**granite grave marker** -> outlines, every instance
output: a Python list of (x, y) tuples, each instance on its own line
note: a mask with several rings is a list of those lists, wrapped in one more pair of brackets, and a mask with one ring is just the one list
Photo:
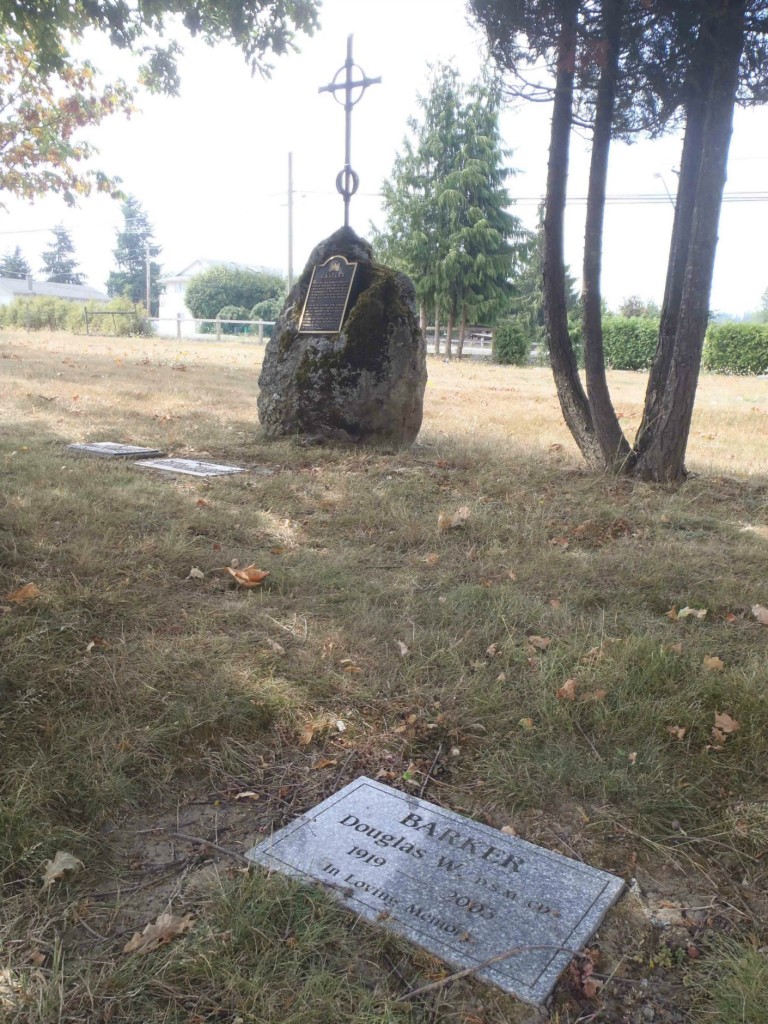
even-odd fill
[(166, 472), (203, 477), (228, 475), (246, 472), (244, 468), (222, 464), (218, 464), (196, 460), (177, 458), (164, 458), (162, 459), (152, 459), (137, 461), (135, 465), (148, 469), (153, 469)]
[(165, 456), (164, 452), (157, 449), (106, 441), (101, 442), (81, 443), (68, 444), (68, 449), (79, 454), (91, 455), (104, 458), (145, 459)]
[(386, 927), (459, 969), (472, 968), (514, 949), (521, 951), (476, 971), (477, 976), (534, 1005), (542, 1004), (573, 955), (589, 941), (606, 913), (625, 887), (620, 878), (527, 842), (362, 776), (248, 852), (250, 861), (297, 878), (325, 883), (343, 904), (371, 922)]

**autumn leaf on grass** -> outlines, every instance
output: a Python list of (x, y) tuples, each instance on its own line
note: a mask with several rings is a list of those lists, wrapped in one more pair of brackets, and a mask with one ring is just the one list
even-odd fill
[(687, 728), (674, 725), (665, 727), (668, 734), (679, 741), (683, 740), (687, 732)]
[(155, 922), (147, 925), (141, 933), (136, 933), (123, 948), (123, 953), (145, 953), (153, 951), (194, 926), (194, 921), (191, 914), (181, 917), (171, 914), (165, 913), (158, 916)]
[(285, 648), (279, 643), (271, 638), (267, 638), (266, 641), (267, 644), (272, 651), (279, 656), (285, 655)]
[(608, 691), (603, 688), (599, 688), (592, 691), (582, 693), (580, 700), (582, 702), (603, 700), (607, 695)]
[(466, 524), (471, 514), (468, 506), (463, 506), (456, 510), (453, 514), (443, 513), (439, 513), (438, 518), (438, 529), (441, 531), (462, 527)]
[(269, 574), (269, 571), (263, 571), (257, 568), (254, 563), (242, 569), (227, 566), (223, 568), (230, 573), (238, 585), (247, 588), (252, 588), (260, 585)]
[(238, 793), (234, 795), (234, 800), (244, 800), (246, 799), (254, 801), (258, 801), (262, 797), (257, 792), (246, 790)]
[(402, 658), (404, 658), (408, 656), (410, 652), (409, 649), (405, 643), (399, 640), (395, 641), (399, 653)]
[(320, 770), (328, 767), (337, 765), (337, 760), (328, 758), (322, 758), (310, 766), (310, 770)]
[(6, 600), (17, 604), (21, 604), (27, 601), (35, 598), (41, 596), (41, 591), (35, 583), (29, 583), (13, 591), (6, 596)]
[(57, 851), (53, 860), (48, 860), (45, 865), (42, 880), (44, 890), (48, 888), (56, 881), (61, 880), (67, 873), (74, 873), (83, 869), (85, 865), (79, 859), (64, 851)]
[(525, 731), (532, 731), (534, 727), (534, 723), (533, 719), (529, 717), (519, 719), (518, 725)]
[(550, 638), (545, 638), (537, 635), (527, 636), (527, 642), (537, 650), (545, 651), (548, 649), (552, 642)]
[(701, 620), (706, 617), (708, 609), (704, 608), (698, 609), (686, 606), (677, 613), (677, 620), (689, 617), (694, 617)]
[(715, 711), (715, 723), (712, 729), (712, 736), (715, 742), (720, 745), (724, 744), (727, 738), (737, 732), (741, 727), (741, 723), (726, 713)]
[(556, 691), (556, 697), (561, 700), (575, 701), (576, 697), (576, 692), (579, 684), (576, 678), (570, 678)]
[(441, 557), (436, 553), (429, 553), (420, 560), (428, 565), (433, 566), (439, 563)]
[(705, 656), (703, 660), (703, 668), (707, 671), (723, 671), (725, 666), (723, 661), (717, 656)]
[(299, 744), (303, 746), (308, 746), (316, 735), (325, 732), (334, 727), (340, 732), (346, 731), (346, 724), (329, 713), (308, 721), (300, 730), (299, 739)]
[(205, 573), (197, 567), (192, 567), (190, 570), (188, 575), (185, 579), (185, 581), (191, 579), (205, 579)]
[(761, 625), (768, 625), (768, 607), (758, 604), (754, 604), (751, 609), (753, 615)]

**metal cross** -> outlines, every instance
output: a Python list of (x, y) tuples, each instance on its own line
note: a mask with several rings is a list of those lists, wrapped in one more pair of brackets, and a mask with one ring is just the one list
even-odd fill
[[(351, 167), (351, 115), (353, 106), (357, 104), (368, 86), (381, 83), (381, 77), (367, 78), (361, 68), (353, 62), (352, 53), (353, 36), (349, 35), (347, 42), (347, 55), (345, 63), (337, 72), (331, 84), (319, 88), (319, 93), (330, 91), (338, 103), (343, 103), (345, 108), (345, 166), (336, 179), (336, 189), (344, 197), (345, 219), (345, 227), (349, 227), (349, 205), (351, 196), (355, 194), (359, 186), (359, 176)], [(358, 81), (353, 80), (356, 69), (361, 77)], [(343, 100), (336, 94), (344, 90), (345, 96)], [(353, 100), (353, 90), (360, 90)], [(343, 73), (344, 78), (339, 80)]]

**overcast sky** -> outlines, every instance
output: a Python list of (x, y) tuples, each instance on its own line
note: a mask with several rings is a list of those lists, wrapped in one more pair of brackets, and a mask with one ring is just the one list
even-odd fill
[[(180, 98), (142, 96), (133, 118), (116, 117), (91, 133), (101, 168), (122, 178), (124, 189), (139, 198), (154, 227), (165, 273), (175, 273), (197, 258), (231, 260), (287, 270), (287, 153), (293, 152), (295, 200), (294, 225), (294, 270), (300, 272), (313, 246), (343, 223), (343, 205), (335, 190), (335, 177), (343, 165), (344, 110), (329, 94), (317, 94), (345, 61), (347, 34), (354, 33), (354, 58), (369, 77), (382, 76), (382, 84), (371, 87), (353, 113), (352, 165), (360, 175), (360, 191), (352, 201), (351, 224), (361, 234), (367, 234), (370, 220), (382, 224), (378, 195), (382, 180), (388, 176), (419, 94), (427, 89), (429, 62), (451, 62), (467, 80), (478, 74), (483, 62), (481, 39), (466, 21), (464, 0), (323, 0), (320, 32), (298, 41), (302, 52), (278, 59), (271, 80), (251, 76), (238, 52), (224, 45), (214, 49), (186, 40)], [(604, 258), (604, 291), (610, 307), (631, 294), (661, 300), (673, 206), (665, 191), (674, 193), (680, 138), (613, 147), (608, 194), (624, 198), (607, 206)], [(724, 203), (712, 303), (715, 310), (739, 314), (757, 308), (768, 283), (768, 262), (761, 256), (768, 233), (768, 110), (739, 113), (732, 144), (726, 195), (739, 199)], [(0, 252), (19, 244), (37, 273), (50, 227), (61, 222), (72, 234), (77, 256), (90, 284), (102, 288), (112, 265), (116, 231), (122, 223), (118, 202), (93, 196), (74, 210), (51, 198), (32, 204), (10, 202), (0, 217)], [(550, 106), (532, 104), (506, 110), (501, 121), (506, 144), (514, 150), (510, 164), (519, 171), (508, 186), (522, 222), (533, 227), (545, 180)], [(574, 136), (567, 225), (566, 256), (578, 278), (581, 257), (587, 158), (585, 142)], [(100, 42), (90, 56), (105, 73), (131, 75), (132, 64)], [(762, 192), (763, 201), (745, 201), (749, 193)]]

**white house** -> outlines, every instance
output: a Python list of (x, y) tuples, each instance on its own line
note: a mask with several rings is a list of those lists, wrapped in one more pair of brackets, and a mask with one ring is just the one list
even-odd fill
[(222, 260), (197, 259), (175, 274), (166, 276), (161, 279), (161, 291), (159, 303), (158, 329), (160, 334), (177, 334), (177, 324), (180, 318), (180, 333), (185, 337), (197, 335), (197, 325), (185, 303), (186, 290), (192, 278), (214, 267), (223, 267), (234, 270), (248, 270), (260, 273), (280, 275), (281, 271), (261, 266), (245, 264)]
[(109, 296), (87, 285), (80, 285), (52, 282), (42, 282), (34, 280), (29, 274), (26, 278), (16, 278), (0, 277), (0, 304), (9, 305), (15, 298), (47, 296), (72, 301), (87, 302), (91, 301), (100, 302), (109, 302)]

